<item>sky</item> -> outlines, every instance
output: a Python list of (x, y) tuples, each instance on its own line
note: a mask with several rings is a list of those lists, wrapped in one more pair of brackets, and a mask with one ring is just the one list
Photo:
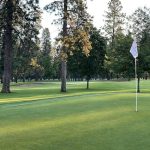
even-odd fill
[[(93, 23), (95, 27), (99, 28), (104, 25), (104, 16), (106, 9), (107, 11), (108, 6), (109, 5), (107, 5), (110, 0), (87, 0), (88, 10), (89, 13), (92, 17), (93, 15)], [(145, 6), (150, 8), (150, 0), (120, 0), (122, 4), (123, 8), (123, 10), (122, 11), (128, 15), (131, 15), (136, 9), (140, 7), (144, 7)], [(43, 28), (49, 28), (51, 35), (52, 39), (56, 37), (58, 33), (58, 27), (55, 25), (53, 25), (51, 24), (53, 20), (54, 16), (52, 15), (51, 15), (45, 11), (44, 11), (42, 15), (42, 21), (41, 23)], [(40, 7), (43, 8), (43, 7), (51, 2), (55, 1), (53, 0), (40, 0)]]

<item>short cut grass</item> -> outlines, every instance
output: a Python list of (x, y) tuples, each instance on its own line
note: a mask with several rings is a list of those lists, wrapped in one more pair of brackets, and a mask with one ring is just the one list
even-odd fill
[(134, 89), (135, 85), (133, 81), (129, 82), (94, 82), (90, 83), (91, 87), (90, 90), (86, 90), (86, 83), (82, 82), (68, 82), (68, 92), (64, 94), (59, 92), (59, 88), (60, 84), (57, 82), (46, 82), (22, 84), (22, 83), (12, 85), (13, 93), (8, 95), (0, 94), (0, 150), (149, 150), (150, 146), (150, 118), (149, 120), (150, 112), (150, 81), (142, 81), (141, 84), (142, 93), (138, 94), (139, 102), (139, 112), (135, 113), (135, 98)]

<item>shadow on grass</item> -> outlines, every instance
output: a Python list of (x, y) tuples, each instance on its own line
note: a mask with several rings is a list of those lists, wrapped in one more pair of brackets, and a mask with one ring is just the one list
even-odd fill
[[(32, 101), (46, 99), (56, 98), (70, 96), (70, 97), (83, 95), (98, 94), (102, 94), (117, 93), (115, 94), (124, 93), (135, 93), (135, 89), (132, 86), (133, 83), (131, 82), (122, 83), (114, 82), (106, 82), (108, 83), (102, 82), (94, 82), (89, 84), (91, 84), (90, 89), (87, 90), (84, 82), (79, 82), (75, 83), (73, 82), (69, 82), (67, 86), (68, 88), (67, 92), (65, 93), (61, 93), (59, 89), (60, 83), (56, 82), (49, 82), (51, 83), (45, 82), (41, 82), (36, 83), (28, 83), (22, 84), (22, 83), (18, 84), (14, 84), (12, 91), (12, 93), (8, 94), (6, 94), (0, 93), (0, 103), (6, 103), (19, 102)], [(145, 93), (149, 94), (150, 92), (150, 90), (146, 89), (143, 89), (141, 93)], [(19, 89), (18, 87), (19, 84)]]

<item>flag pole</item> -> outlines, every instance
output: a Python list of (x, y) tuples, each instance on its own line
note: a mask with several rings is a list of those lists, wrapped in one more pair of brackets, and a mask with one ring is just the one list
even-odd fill
[(137, 59), (135, 57), (135, 76), (136, 88), (136, 112), (138, 112), (138, 99), (137, 98), (138, 94), (137, 83), (138, 85), (137, 81), (138, 83), (137, 78)]
[(130, 52), (134, 58), (135, 60), (135, 77), (136, 91), (135, 90), (136, 98), (136, 108), (135, 109), (137, 113), (138, 111), (138, 91), (137, 87), (138, 83), (137, 74), (137, 59), (136, 58), (138, 57), (138, 53), (136, 39), (134, 39), (134, 40), (131, 47)]

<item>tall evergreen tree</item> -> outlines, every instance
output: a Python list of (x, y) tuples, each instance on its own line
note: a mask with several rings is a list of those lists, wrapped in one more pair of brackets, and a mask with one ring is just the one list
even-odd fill
[[(38, 31), (37, 22), (39, 22), (40, 13), (37, 0), (32, 0), (34, 1), (29, 0), (25, 1), (21, 0), (20, 1), (16, 0), (5, 0), (6, 1), (3, 1), (2, 11), (3, 9), (2, 19), (4, 20), (2, 25), (2, 29), (4, 32), (3, 50), (4, 54), (4, 64), (3, 83), (2, 92), (5, 93), (10, 93), (10, 81), (12, 77), (12, 72), (13, 60), (12, 62), (13, 57), (17, 57), (19, 53), (23, 53), (31, 50), (35, 48), (32, 47), (37, 39)], [(30, 58), (26, 56), (27, 60), (28, 59)]]
[(114, 70), (111, 70), (112, 64), (112, 63), (117, 56), (116, 55), (116, 48), (118, 44), (117, 42), (117, 38), (123, 33), (123, 27), (125, 16), (124, 12), (123, 14), (122, 11), (122, 5), (120, 0), (110, 0), (108, 3), (108, 9), (105, 13), (105, 23), (104, 28), (106, 35), (107, 39), (108, 37), (107, 50), (107, 58), (106, 62), (107, 70), (108, 74), (110, 74), (108, 78), (111, 78), (113, 76), (114, 72)]
[(143, 8), (139, 8), (129, 17), (132, 25), (131, 26), (132, 31), (133, 35), (137, 38), (138, 42), (145, 36), (145, 33), (148, 33), (149, 35), (150, 31), (150, 8), (145, 7)]
[(123, 31), (123, 27), (125, 15), (126, 14), (122, 13), (122, 5), (120, 0), (110, 0), (108, 4), (108, 10), (104, 13), (106, 13), (105, 16), (105, 22), (104, 29), (106, 33), (107, 38), (108, 36), (109, 41), (111, 44), (111, 49), (115, 49), (115, 41), (117, 34), (118, 34)]
[(0, 79), (2, 84), (2, 79), (4, 67), (4, 27), (3, 29), (4, 23), (4, 16), (3, 18), (4, 12), (3, 8), (4, 2), (5, 1), (1, 1), (0, 4), (1, 4), (0, 7), (1, 5), (0, 10)]
[(10, 93), (10, 84), (12, 69), (11, 71), (12, 65), (12, 59), (13, 51), (12, 53), (13, 48), (12, 41), (13, 22), (13, 17), (16, 5), (15, 7), (15, 0), (9, 0), (5, 2), (5, 17), (4, 34), (4, 66), (3, 81), (2, 92), (5, 93)]
[(3, 54), (2, 41), (1, 43), (2, 40), (0, 36), (0, 81), (2, 84), (2, 80), (3, 70)]
[(24, 81), (26, 77), (30, 77), (30, 73), (31, 74), (29, 70), (32, 70), (30, 65), (33, 57), (34, 58), (35, 58), (38, 52), (40, 46), (39, 44), (39, 40), (38, 36), (40, 27), (40, 16), (41, 12), (38, 5), (38, 1), (34, 0), (35, 1), (26, 0), (28, 1), (20, 1), (20, 2), (17, 9), (17, 14), (18, 14), (15, 20), (14, 33), (14, 40), (15, 38), (14, 44), (15, 48), (14, 49), (14, 61), (13, 65), (14, 69), (13, 74), (15, 78), (15, 79), (20, 78), (24, 79), (22, 80)]
[(56, 14), (60, 16), (59, 20), (56, 22), (62, 24), (62, 31), (60, 35), (59, 41), (61, 41), (62, 47), (61, 45), (61, 50), (60, 54), (61, 58), (61, 92), (66, 92), (66, 80), (67, 70), (67, 66), (66, 61), (67, 63), (67, 58), (72, 51), (76, 49), (74, 49), (74, 45), (76, 42), (80, 42), (82, 44), (83, 48), (83, 51), (87, 56), (91, 48), (91, 45), (89, 39), (89, 26), (90, 18), (87, 12), (86, 11), (86, 0), (63, 0), (59, 1), (55, 1), (49, 5), (48, 5), (44, 8), (50, 12), (52, 12), (56, 10)]

